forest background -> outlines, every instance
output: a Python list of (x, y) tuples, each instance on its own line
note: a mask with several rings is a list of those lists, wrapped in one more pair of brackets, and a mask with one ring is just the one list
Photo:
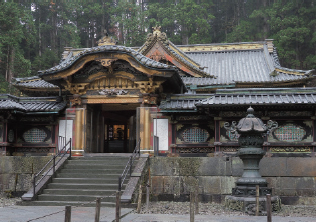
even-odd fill
[(59, 1), (55, 0), (30, 2), (26, 1), (8, 1), (0, 2), (0, 93), (15, 93), (14, 88), (10, 86), (12, 78), (34, 76), (38, 70), (43, 70), (54, 66), (59, 63), (64, 47), (85, 48), (96, 46), (98, 41), (106, 30), (108, 34), (116, 39), (119, 45), (132, 46), (141, 46), (145, 41), (146, 35), (152, 31), (152, 27), (159, 25), (173, 43), (177, 45), (235, 42), (261, 41), (265, 39), (274, 39), (274, 43), (277, 48), (281, 64), (285, 67), (299, 69), (316, 69), (316, 0), (138, 0), (70, 1)]

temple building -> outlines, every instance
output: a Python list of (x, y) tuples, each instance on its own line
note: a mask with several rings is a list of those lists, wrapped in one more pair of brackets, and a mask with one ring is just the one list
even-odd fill
[(128, 153), (133, 151), (140, 140), (140, 150), (145, 153), (158, 153), (162, 155), (197, 156), (209, 156), (215, 153), (235, 153), (238, 146), (236, 135), (232, 135), (230, 130), (225, 122), (237, 121), (246, 115), (245, 111), (250, 105), (254, 108), (256, 116), (264, 121), (273, 120), (278, 122), (279, 127), (265, 137), (263, 148), (274, 156), (287, 155), (301, 156), (314, 154), (316, 145), (315, 131), (316, 109), (316, 88), (308, 87), (315, 78), (315, 70), (298, 70), (281, 67), (276, 50), (271, 39), (258, 42), (182, 45), (175, 46), (157, 26), (152, 33), (148, 34), (147, 39), (143, 46), (136, 48), (115, 45), (115, 41), (107, 36), (98, 41), (98, 46), (91, 48), (66, 48), (58, 65), (47, 70), (39, 71), (37, 76), (26, 78), (15, 78), (13, 85), (21, 91), (23, 96), (0, 95), (0, 150), (3, 155), (52, 155), (58, 151), (58, 137), (72, 138), (73, 151), (74, 155), (84, 155), (84, 153)]

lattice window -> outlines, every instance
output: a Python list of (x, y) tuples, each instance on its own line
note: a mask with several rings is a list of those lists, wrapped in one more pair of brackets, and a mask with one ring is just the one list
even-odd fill
[(200, 127), (191, 127), (193, 128), (186, 129), (182, 134), (182, 136), (185, 142), (206, 142), (207, 138), (209, 137), (209, 132), (208, 134), (207, 130), (199, 128)]
[(274, 134), (277, 139), (281, 141), (290, 141), (288, 142), (300, 141), (303, 139), (306, 134), (306, 131), (301, 127), (297, 125), (290, 123), (280, 127), (274, 131)]
[(23, 137), (26, 142), (36, 143), (40, 142), (44, 142), (44, 141), (47, 136), (46, 132), (42, 129), (37, 128), (33, 128), (27, 131), (23, 134)]
[(240, 134), (236, 133), (237, 134), (232, 133), (229, 129), (228, 131), (227, 129), (226, 134), (230, 141), (238, 141), (238, 139), (240, 136)]

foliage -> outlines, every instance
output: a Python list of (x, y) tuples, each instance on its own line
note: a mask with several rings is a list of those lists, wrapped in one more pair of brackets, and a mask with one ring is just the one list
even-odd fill
[(261, 41), (268, 38), (273, 38), (275, 46), (277, 46), (281, 64), (286, 67), (301, 69), (316, 69), (316, 0), (295, 0), (287, 1), (253, 0), (249, 1), (241, 0), (218, 1), (204, 0), (153, 0), (149, 1), (139, 0), (69, 1), (51, 1), (36, 1), (32, 3), (25, 1), (8, 1), (0, 3), (0, 93), (11, 89), (5, 80), (10, 82), (13, 77), (23, 77), (36, 75), (38, 70), (46, 69), (58, 64), (65, 47), (83, 48), (96, 46), (97, 42), (104, 34), (104, 30), (118, 41), (118, 44), (129, 46), (141, 46), (145, 41), (147, 34), (152, 31), (152, 27), (160, 25), (171, 41), (175, 44), (198, 44), (228, 42)]

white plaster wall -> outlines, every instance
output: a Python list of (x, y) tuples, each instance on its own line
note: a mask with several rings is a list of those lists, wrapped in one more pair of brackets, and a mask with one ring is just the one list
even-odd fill
[(164, 151), (168, 150), (168, 119), (154, 119), (154, 136), (158, 136), (159, 138), (159, 150)]
[(69, 139), (72, 138), (73, 132), (73, 120), (59, 120), (59, 136), (66, 137), (66, 138), (67, 143)]

